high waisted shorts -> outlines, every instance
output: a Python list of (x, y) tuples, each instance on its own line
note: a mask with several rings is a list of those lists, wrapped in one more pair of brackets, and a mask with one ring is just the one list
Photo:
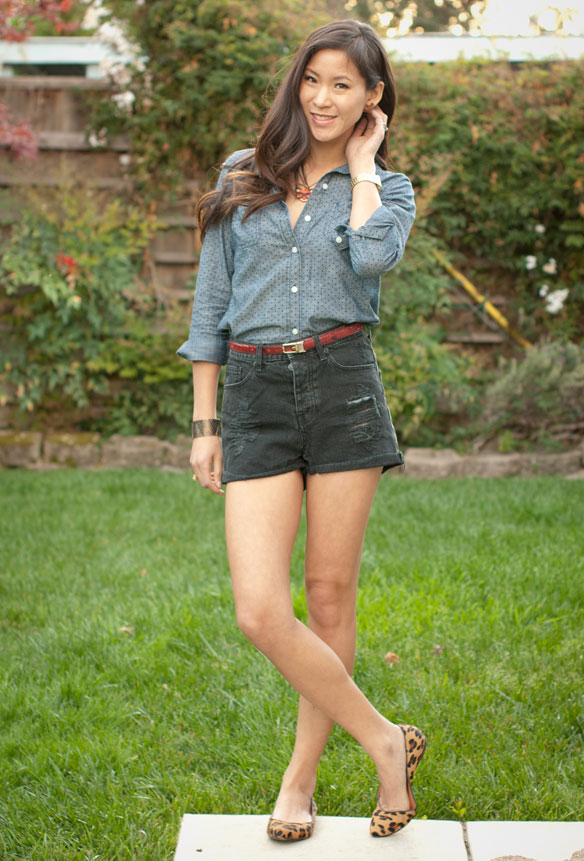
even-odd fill
[(382, 466), (382, 472), (404, 464), (385, 397), (381, 376), (367, 328), (324, 347), (316, 336), (316, 347), (304, 353), (262, 354), (260, 346), (254, 355), (230, 350), (226, 368), (221, 418), (224, 467), (222, 477), (223, 483), (286, 473), (300, 469), (306, 482), (306, 474), (326, 473)]

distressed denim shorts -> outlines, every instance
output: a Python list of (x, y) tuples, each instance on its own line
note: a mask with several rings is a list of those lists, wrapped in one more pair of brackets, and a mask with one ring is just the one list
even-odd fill
[(285, 473), (300, 469), (306, 481), (306, 474), (324, 473), (382, 466), (384, 471), (404, 463), (385, 397), (382, 381), (368, 331), (364, 329), (339, 341), (323, 346), (316, 336), (316, 347), (304, 353), (262, 354), (260, 346), (254, 355), (230, 350), (226, 368), (222, 408), (222, 436), (224, 467), (222, 477), (224, 483)]

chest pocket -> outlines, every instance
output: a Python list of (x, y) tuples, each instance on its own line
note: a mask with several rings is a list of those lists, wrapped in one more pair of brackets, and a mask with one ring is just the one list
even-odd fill
[(232, 222), (232, 231), (237, 245), (243, 246), (256, 244), (261, 234), (261, 225), (264, 219), (264, 213), (263, 209), (255, 212), (251, 215), (243, 222), (243, 218), (248, 208), (243, 206), (238, 206), (234, 212)]

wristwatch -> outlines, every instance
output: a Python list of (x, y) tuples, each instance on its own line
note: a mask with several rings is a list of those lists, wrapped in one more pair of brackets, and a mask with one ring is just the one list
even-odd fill
[(365, 173), (363, 174), (359, 174), (355, 176), (351, 179), (350, 187), (352, 191), (357, 183), (364, 181), (372, 182), (376, 185), (378, 190), (381, 190), (382, 186), (380, 177), (376, 174)]

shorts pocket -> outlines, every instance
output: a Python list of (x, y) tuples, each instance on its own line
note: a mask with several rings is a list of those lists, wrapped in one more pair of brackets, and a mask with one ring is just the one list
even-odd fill
[(253, 376), (255, 366), (252, 364), (231, 364), (227, 363), (224, 384), (224, 389), (230, 389), (241, 386), (249, 380)]
[(374, 352), (368, 338), (361, 338), (345, 342), (339, 342), (326, 348), (327, 356), (332, 365), (342, 370), (362, 370), (371, 369), (376, 367), (376, 361)]

